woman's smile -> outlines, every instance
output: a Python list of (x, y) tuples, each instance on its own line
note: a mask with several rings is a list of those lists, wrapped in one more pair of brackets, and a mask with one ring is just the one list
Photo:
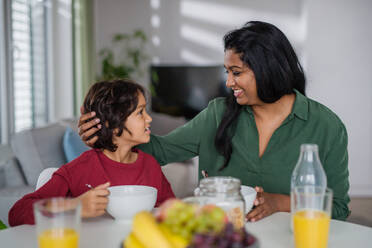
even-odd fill
[(237, 98), (241, 96), (243, 94), (243, 90), (241, 89), (234, 89), (233, 92), (234, 92), (234, 96)]
[(145, 128), (145, 133), (149, 135), (151, 134), (150, 126)]

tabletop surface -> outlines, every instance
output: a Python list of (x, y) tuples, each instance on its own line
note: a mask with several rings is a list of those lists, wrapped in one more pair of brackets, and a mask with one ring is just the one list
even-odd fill
[[(121, 247), (122, 241), (130, 231), (130, 223), (126, 222), (118, 222), (106, 216), (98, 218), (85, 220), (82, 222), (80, 248), (117, 248)], [(253, 223), (247, 223), (246, 227), (249, 232), (258, 238), (260, 244), (260, 248), (289, 248), (294, 247), (293, 236), (290, 230), (290, 213), (276, 213), (257, 222)], [(342, 221), (332, 220), (330, 227), (330, 232), (328, 248), (347, 248), (370, 247), (366, 244), (371, 244), (372, 232), (372, 228)], [(16, 227), (7, 229), (0, 231), (0, 247), (22, 248), (27, 247), (37, 247), (37, 242), (36, 238), (35, 227), (30, 225), (23, 225)]]

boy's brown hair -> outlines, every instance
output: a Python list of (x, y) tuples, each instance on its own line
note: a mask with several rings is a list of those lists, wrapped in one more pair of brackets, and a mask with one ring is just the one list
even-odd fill
[(116, 136), (120, 137), (124, 129), (130, 133), (130, 132), (125, 126), (125, 122), (127, 118), (137, 107), (139, 94), (141, 93), (145, 96), (144, 90), (142, 86), (128, 79), (121, 79), (117, 80), (98, 82), (91, 86), (86, 96), (83, 105), (86, 114), (93, 111), (96, 113), (96, 117), (100, 119), (101, 125), (101, 129), (94, 134), (98, 136), (98, 140), (94, 143), (93, 148), (106, 149), (113, 152), (116, 151), (117, 147), (113, 142), (114, 129), (118, 129)]

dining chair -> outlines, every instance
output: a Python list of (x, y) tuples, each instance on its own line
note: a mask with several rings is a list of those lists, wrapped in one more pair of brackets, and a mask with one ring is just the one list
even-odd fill
[(51, 168), (47, 168), (42, 171), (39, 176), (37, 182), (36, 186), (35, 191), (39, 189), (41, 187), (48, 181), (49, 181), (53, 174), (58, 168), (52, 167)]

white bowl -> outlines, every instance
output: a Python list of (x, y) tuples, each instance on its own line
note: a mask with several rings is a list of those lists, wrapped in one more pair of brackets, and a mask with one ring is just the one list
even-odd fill
[(109, 187), (108, 190), (110, 191), (109, 200), (107, 207), (107, 212), (117, 220), (131, 220), (133, 216), (137, 213), (141, 211), (151, 211), (155, 205), (157, 197), (157, 189), (153, 187), (148, 186), (136, 185), (125, 185), (121, 186), (117, 186)]
[(255, 198), (256, 200), (256, 195), (257, 193), (254, 188), (245, 185), (241, 185), (241, 193), (244, 199), (245, 203), (245, 213), (247, 213), (252, 209)]

